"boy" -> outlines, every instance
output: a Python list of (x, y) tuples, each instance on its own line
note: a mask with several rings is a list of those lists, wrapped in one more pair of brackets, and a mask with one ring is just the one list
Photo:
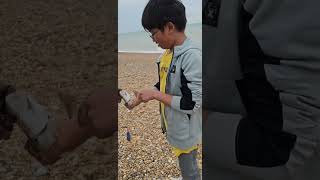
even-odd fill
[(160, 103), (161, 119), (163, 132), (165, 132), (169, 143), (173, 148), (173, 151), (179, 160), (179, 164), (183, 180), (196, 179), (200, 179), (200, 175), (196, 160), (197, 146), (201, 139), (202, 129), (202, 112), (201, 108), (202, 100), (202, 53), (200, 49), (194, 46), (190, 39), (184, 33), (186, 25), (185, 6), (178, 0), (150, 0), (144, 10), (142, 17), (142, 25), (151, 35), (152, 40), (160, 47), (166, 50), (158, 60), (159, 81), (155, 86), (155, 88), (142, 90), (136, 93), (137, 97), (135, 105), (141, 102), (147, 102), (151, 100), (158, 100)]

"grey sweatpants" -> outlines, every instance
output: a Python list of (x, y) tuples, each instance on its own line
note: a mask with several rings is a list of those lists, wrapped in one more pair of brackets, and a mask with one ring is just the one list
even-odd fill
[(183, 180), (200, 180), (200, 174), (197, 162), (197, 150), (194, 150), (189, 153), (184, 153), (182, 154), (178, 157), (180, 169), (182, 176)]

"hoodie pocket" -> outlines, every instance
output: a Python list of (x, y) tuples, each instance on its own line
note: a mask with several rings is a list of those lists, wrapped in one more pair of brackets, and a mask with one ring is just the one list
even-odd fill
[(171, 109), (170, 118), (170, 120), (168, 120), (168, 135), (177, 140), (180, 141), (188, 139), (190, 135), (190, 122), (189, 117), (185, 114), (175, 110)]

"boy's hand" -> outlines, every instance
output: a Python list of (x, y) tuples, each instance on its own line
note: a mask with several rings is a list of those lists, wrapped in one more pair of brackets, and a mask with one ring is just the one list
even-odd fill
[(151, 100), (155, 99), (155, 97), (158, 91), (153, 89), (145, 89), (141, 90), (138, 94), (138, 96), (143, 102), (147, 102)]

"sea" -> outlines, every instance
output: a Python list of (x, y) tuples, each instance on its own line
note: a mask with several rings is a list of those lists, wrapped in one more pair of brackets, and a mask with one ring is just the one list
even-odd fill
[[(146, 53), (159, 53), (164, 51), (154, 43), (146, 31), (140, 31), (138, 32), (134, 32), (124, 33), (118, 34), (118, 52), (127, 52)], [(193, 24), (187, 24), (186, 30), (185, 32), (188, 37), (201, 48), (202, 44), (202, 24), (200, 23), (195, 23)]]

